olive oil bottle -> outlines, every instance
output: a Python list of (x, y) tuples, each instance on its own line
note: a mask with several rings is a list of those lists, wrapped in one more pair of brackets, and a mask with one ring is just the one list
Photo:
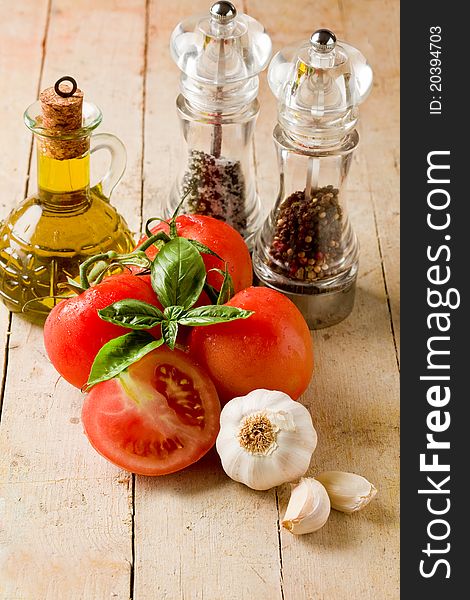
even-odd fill
[[(111, 250), (121, 253), (129, 252), (134, 245), (133, 238), (124, 220), (109, 202), (112, 191), (121, 178), (125, 168), (126, 154), (124, 146), (116, 137), (109, 134), (90, 135), (103, 119), (100, 111), (94, 104), (83, 102), (83, 95), (72, 78), (67, 77), (58, 81), (55, 86), (42, 91), (39, 101), (30, 106), (25, 113), (25, 123), (35, 136), (37, 157), (38, 188), (37, 193), (21, 202), (0, 225), (0, 297), (10, 310), (23, 313), (36, 321), (44, 319), (56, 302), (54, 297), (64, 295), (68, 278), (77, 279), (80, 263), (93, 255)], [(103, 147), (111, 152), (111, 164), (107, 173), (98, 185), (90, 188), (90, 155)]]

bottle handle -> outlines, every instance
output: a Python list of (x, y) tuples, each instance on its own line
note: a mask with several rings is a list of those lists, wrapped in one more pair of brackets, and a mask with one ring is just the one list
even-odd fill
[(125, 147), (121, 140), (112, 134), (106, 133), (99, 133), (91, 136), (90, 147), (90, 154), (105, 148), (111, 154), (111, 161), (108, 170), (103, 177), (92, 189), (107, 200), (109, 200), (114, 189), (121, 179), (125, 171), (127, 159), (127, 155)]

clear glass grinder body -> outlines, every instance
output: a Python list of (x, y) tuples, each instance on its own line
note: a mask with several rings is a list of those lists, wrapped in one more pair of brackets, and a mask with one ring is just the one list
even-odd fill
[[(72, 78), (62, 78), (55, 86), (41, 93), (40, 100), (29, 107), (24, 114), (25, 124), (33, 132), (36, 144), (38, 185), (35, 193), (21, 202), (0, 225), (0, 298), (11, 311), (24, 313), (30, 319), (42, 322), (57, 301), (54, 297), (66, 295), (69, 291), (66, 286), (68, 278), (78, 280), (80, 263), (90, 256), (111, 250), (124, 254), (133, 248), (133, 238), (124, 220), (109, 202), (111, 192), (122, 177), (126, 162), (125, 148), (118, 138), (110, 134), (91, 134), (103, 119), (100, 110), (93, 104), (83, 101), (83, 95)], [(97, 185), (90, 187), (90, 155), (100, 149), (107, 149), (111, 155), (109, 170)], [(56, 86), (62, 80), (72, 81), (75, 86), (75, 93), (64, 92)]]
[(274, 207), (258, 234), (253, 258), (255, 274), (261, 283), (286, 293), (300, 307), (311, 329), (326, 327), (342, 321), (353, 309), (358, 263), (358, 243), (347, 216), (344, 199), (344, 185), (359, 137), (355, 128), (358, 117), (358, 106), (368, 95), (372, 86), (372, 70), (361, 53), (350, 45), (338, 41), (331, 31), (322, 29), (315, 32), (308, 41), (283, 49), (272, 58), (268, 73), (269, 84), (278, 101), (278, 122), (273, 132), (279, 167), (279, 193)]
[(170, 44), (172, 56), (181, 71), (181, 92), (176, 102), (186, 151), (181, 153), (181, 165), (165, 211), (169, 217), (183, 200), (180, 212), (212, 216), (233, 226), (248, 241), (260, 227), (262, 216), (255, 182), (251, 143), (259, 110), (258, 93), (258, 73), (266, 67), (271, 54), (271, 41), (261, 24), (247, 15), (238, 13), (230, 2), (220, 1), (212, 6), (209, 14), (190, 17), (179, 24), (172, 33)]

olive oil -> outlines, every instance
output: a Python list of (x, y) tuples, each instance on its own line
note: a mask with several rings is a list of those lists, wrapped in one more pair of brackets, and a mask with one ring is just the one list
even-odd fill
[(44, 152), (38, 151), (37, 159), (38, 185), (39, 189), (53, 193), (55, 192), (60, 193), (71, 192), (75, 190), (83, 190), (89, 185), (90, 163), (90, 156), (88, 152), (80, 157), (74, 158), (67, 160), (58, 160), (49, 156)]
[(66, 291), (64, 287), (68, 277), (75, 279), (78, 275), (80, 263), (90, 256), (110, 250), (124, 253), (130, 251), (135, 243), (124, 220), (101, 194), (99, 188), (75, 187), (88, 179), (89, 155), (81, 158), (62, 161), (40, 156), (38, 163), (38, 180), (41, 185), (38, 194), (23, 201), (0, 227), (0, 295), (10, 310), (21, 311), (25, 306), (25, 313), (35, 317), (46, 316), (55, 303), (53, 296), (63, 295)]
[[(134, 247), (134, 240), (124, 220), (109, 202), (109, 196), (114, 185), (119, 181), (123, 171), (112, 167), (118, 151), (122, 152), (120, 164), (125, 165), (125, 150), (118, 140), (108, 134), (100, 134), (107, 141), (101, 147), (113, 142), (111, 167), (102, 184), (90, 188), (90, 132), (101, 122), (101, 112), (93, 105), (87, 104), (82, 127), (64, 132), (63, 117), (60, 131), (46, 130), (41, 116), (37, 117), (38, 102), (25, 113), (26, 123), (35, 135), (37, 144), (38, 192), (20, 203), (0, 226), (0, 297), (10, 310), (23, 313), (34, 320), (43, 320), (57, 301), (54, 297), (66, 295), (68, 278), (78, 281), (80, 263), (93, 255), (113, 250), (119, 253), (127, 253)], [(56, 102), (59, 110), (64, 107), (70, 112), (61, 114), (69, 119), (72, 110), (80, 112), (77, 118), (81, 122), (81, 98), (54, 97), (49, 87), (47, 99), (49, 103)], [(57, 109), (53, 115), (60, 114)]]

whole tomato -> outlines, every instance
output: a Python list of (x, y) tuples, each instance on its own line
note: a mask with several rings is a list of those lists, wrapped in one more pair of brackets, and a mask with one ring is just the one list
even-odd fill
[(194, 328), (190, 336), (189, 347), (190, 352), (206, 370), (216, 386), (220, 399), (224, 402), (259, 388), (283, 391), (296, 400), (306, 389), (313, 373), (313, 347), (309, 329), (302, 315), (295, 305), (284, 295), (271, 289), (263, 287), (251, 287), (236, 294), (226, 305), (256, 311), (249, 318), (232, 322)]
[[(222, 283), (223, 278), (219, 273), (209, 270), (216, 268), (224, 270), (224, 260), (227, 264), (229, 272), (232, 277), (235, 293), (252, 285), (252, 265), (249, 251), (241, 235), (228, 224), (208, 216), (198, 215), (182, 215), (177, 217), (176, 224), (178, 235), (186, 238), (195, 240), (205, 245), (221, 257), (223, 261), (209, 254), (201, 254), (208, 274), (207, 282), (218, 290)], [(151, 232), (155, 234), (161, 231), (169, 232), (169, 225), (165, 222), (160, 222), (155, 226), (151, 228)], [(154, 245), (145, 251), (152, 260), (158, 251)], [(146, 239), (145, 235), (139, 242), (140, 245)]]
[[(102, 320), (97, 313), (98, 309), (104, 308), (117, 301), (130, 298), (140, 300), (163, 309), (150, 283), (150, 276), (139, 276), (126, 273), (108, 277), (97, 285), (89, 288), (79, 295), (59, 302), (48, 315), (44, 327), (44, 342), (47, 353), (56, 370), (70, 383), (81, 389), (87, 381), (95, 356), (105, 343), (130, 331), (126, 328)], [(160, 326), (149, 331), (156, 337), (160, 337)]]

